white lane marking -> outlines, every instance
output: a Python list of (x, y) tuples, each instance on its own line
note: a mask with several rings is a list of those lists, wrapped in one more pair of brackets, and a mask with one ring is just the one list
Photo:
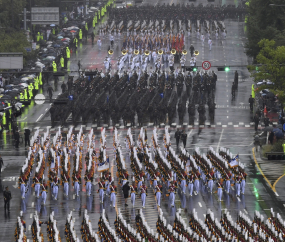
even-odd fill
[(47, 111), (49, 109), (47, 108), (44, 110)]
[(34, 217), (33, 216), (32, 212), (30, 215), (30, 218)]
[(37, 122), (40, 120), (43, 115), (42, 113), (36, 121)]
[(246, 209), (245, 208), (244, 211), (247, 215), (248, 213)]
[(206, 214), (203, 214), (205, 219), (206, 215)]
[(274, 195), (279, 196), (277, 192), (274, 193), (276, 194)]
[(202, 205), (199, 201), (198, 203), (201, 208), (202, 206)]
[(31, 205), (33, 209), (34, 206), (34, 202), (33, 201)]
[(31, 228), (31, 225), (29, 225), (28, 229), (30, 232)]
[(239, 197), (238, 196), (237, 199), (240, 203), (241, 201)]
[(193, 130), (192, 128), (188, 134), (188, 138), (189, 137)]
[(222, 130), (219, 141), (217, 147), (216, 151), (217, 153), (221, 142), (221, 141), (224, 130), (223, 128)]

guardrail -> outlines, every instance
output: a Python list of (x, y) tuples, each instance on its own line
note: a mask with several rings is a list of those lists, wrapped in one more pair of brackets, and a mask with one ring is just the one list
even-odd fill
[(268, 160), (285, 160), (285, 153), (283, 152), (266, 152), (265, 155), (267, 156)]

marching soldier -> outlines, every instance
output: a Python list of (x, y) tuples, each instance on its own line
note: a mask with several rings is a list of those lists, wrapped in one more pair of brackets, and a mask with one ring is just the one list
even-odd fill
[(183, 194), (186, 194), (185, 190), (186, 192), (186, 185), (187, 187), (186, 182), (187, 174), (185, 170), (182, 172), (182, 178), (180, 186), (181, 186), (181, 191), (182, 189)]
[(154, 175), (153, 182), (153, 186), (155, 190), (159, 179), (160, 174), (158, 170), (155, 171), (153, 177)]
[(188, 187), (189, 195), (192, 196), (194, 184), (194, 177), (193, 172), (192, 170), (188, 177)]
[(225, 189), (227, 193), (229, 193), (231, 184), (230, 183), (231, 177), (232, 175), (230, 171), (228, 171), (230, 170), (226, 171), (226, 180)]
[(64, 191), (64, 196), (68, 197), (69, 187), (69, 176), (68, 172), (66, 172), (65, 168), (62, 173), (62, 180)]
[(91, 194), (92, 187), (92, 183), (91, 183), (93, 179), (92, 174), (90, 172), (85, 176), (86, 184), (86, 190), (87, 196), (90, 196)]
[(103, 203), (104, 195), (105, 186), (104, 179), (105, 178), (101, 177), (99, 183), (98, 182), (99, 186), (99, 187), (98, 191), (100, 199), (100, 203)]
[(173, 181), (171, 181), (169, 188), (170, 195), (169, 196), (169, 200), (172, 207), (174, 207), (175, 200), (175, 196), (176, 188)]
[(42, 193), (41, 191), (41, 196), (43, 205), (45, 205), (46, 201), (47, 193), (47, 185), (44, 179), (43, 182), (41, 185)]
[(241, 170), (240, 172), (241, 182), (241, 193), (244, 194), (245, 192), (246, 177), (248, 175), (243, 171), (245, 170)]
[(222, 193), (223, 186), (222, 183), (222, 179), (220, 179), (217, 184), (218, 189), (217, 193), (218, 197), (218, 201), (223, 201), (221, 200), (222, 198), (223, 191)]
[(127, 182), (128, 178), (128, 175), (129, 177), (127, 170), (123, 170), (123, 177), (122, 182), (122, 186), (125, 186), (123, 185)]
[(207, 176), (208, 182), (208, 188), (210, 191), (211, 194), (212, 192), (213, 186), (214, 172), (213, 168), (212, 168)]
[(131, 201), (133, 208), (135, 204), (135, 202), (137, 191), (137, 187), (134, 181), (133, 182), (131, 186), (130, 185), (131, 197)]
[(145, 175), (143, 171), (141, 171), (139, 175), (138, 189), (140, 189), (144, 181), (144, 177)]
[(147, 188), (144, 182), (143, 181), (141, 188), (140, 189), (141, 193), (142, 207), (145, 208), (145, 202), (147, 194)]
[(161, 184), (157, 184), (155, 188), (156, 191), (155, 194), (157, 202), (157, 204), (160, 208), (160, 204), (162, 189), (162, 185)]
[(20, 186), (21, 196), (22, 199), (25, 199), (26, 187), (26, 179), (24, 173), (19, 179)]
[(42, 178), (39, 176), (38, 171), (37, 169), (34, 179), (33, 177), (33, 179), (35, 190), (35, 195), (38, 199), (39, 198), (40, 190), (40, 186)]
[(236, 175), (235, 178), (235, 182), (236, 196), (239, 197), (240, 196), (241, 178), (239, 175)]
[(109, 205), (112, 206), (112, 203), (114, 208), (115, 208), (116, 200), (117, 187), (114, 185), (114, 181), (112, 181), (110, 185), (110, 189), (111, 193), (110, 201), (113, 202)]
[(73, 182), (74, 182), (74, 191), (76, 196), (79, 196), (80, 188), (80, 181), (81, 179), (80, 174), (75, 174)]
[(194, 184), (195, 190), (198, 196), (199, 190), (199, 184), (200, 174), (198, 170), (197, 170), (195, 174), (194, 175), (194, 180), (195, 178)]
[(55, 176), (53, 186), (53, 195), (52, 195), (55, 201), (56, 199), (57, 201), (58, 191), (58, 186), (59, 180), (57, 176)]

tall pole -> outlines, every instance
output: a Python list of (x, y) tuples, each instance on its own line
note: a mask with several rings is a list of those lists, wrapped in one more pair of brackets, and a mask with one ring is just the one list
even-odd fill
[(11, 7), (12, 21), (12, 28), (14, 28), (14, 13), (13, 4), (13, 0), (11, 0)]
[(27, 28), (26, 23), (26, 8), (24, 8), (24, 30), (28, 29)]
[[(30, 29), (31, 33), (30, 31), (31, 35), (32, 37), (33, 35), (32, 21), (32, 13), (31, 4), (31, 0), (29, 0), (30, 14)], [(33, 40), (33, 37), (32, 38)]]

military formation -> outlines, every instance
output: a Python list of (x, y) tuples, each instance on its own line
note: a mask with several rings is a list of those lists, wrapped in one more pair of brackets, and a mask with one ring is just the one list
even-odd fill
[[(105, 129), (101, 130), (100, 144), (96, 153), (95, 146), (95, 137), (92, 129), (85, 135), (82, 128), (76, 133), (71, 126), (68, 132), (66, 142), (63, 142), (60, 128), (51, 139), (49, 130), (41, 134), (37, 129), (31, 140), (31, 145), (26, 162), (21, 170), (21, 175), (19, 179), (21, 195), (24, 201), (29, 194), (30, 187), (34, 187), (35, 197), (42, 200), (42, 206), (45, 206), (47, 190), (51, 191), (50, 199), (57, 200), (58, 196), (59, 186), (62, 185), (63, 196), (69, 196), (69, 184), (72, 183), (74, 196), (79, 196), (84, 185), (87, 197), (95, 190), (99, 193), (100, 203), (106, 205), (106, 201), (115, 209), (120, 206), (117, 200), (117, 192), (129, 186), (130, 193), (125, 199), (131, 197), (132, 206), (139, 204), (142, 208), (136, 218), (136, 228), (127, 225), (119, 208), (117, 217), (115, 221), (115, 229), (110, 225), (107, 214), (103, 211), (99, 220), (98, 235), (93, 230), (86, 210), (84, 214), (80, 232), (85, 241), (100, 241), (100, 239), (111, 241), (116, 241), (123, 238), (127, 241), (142, 241), (146, 238), (150, 241), (202, 241), (217, 241), (221, 238), (223, 242), (235, 239), (242, 241), (282, 241), (284, 236), (284, 223), (279, 214), (272, 213), (272, 217), (265, 222), (263, 216), (256, 212), (254, 221), (250, 221), (246, 215), (240, 212), (238, 219), (234, 222), (227, 211), (219, 221), (213, 218), (213, 212), (209, 210), (203, 223), (194, 209), (191, 215), (188, 226), (181, 217), (180, 212), (176, 213), (174, 226), (167, 223), (160, 208), (162, 198), (167, 199), (170, 207), (176, 208), (176, 196), (178, 191), (182, 196), (197, 196), (201, 190), (216, 193), (219, 203), (224, 197), (224, 193), (233, 193), (238, 197), (244, 195), (247, 175), (239, 159), (222, 146), (217, 153), (210, 147), (207, 153), (203, 154), (198, 147), (191, 156), (183, 147), (178, 155), (171, 146), (170, 132), (166, 126), (161, 149), (158, 140), (157, 129), (153, 128), (152, 137), (148, 140), (146, 129), (141, 127), (137, 142), (133, 138), (131, 128), (128, 129), (125, 139), (125, 149), (120, 144), (121, 138), (116, 128), (114, 132), (113, 147), (116, 169), (116, 180), (110, 170), (109, 159), (106, 150), (107, 146)], [(61, 241), (53, 213), (50, 216), (49, 221), (41, 222), (35, 212), (32, 228), (34, 240), (44, 237), (41, 228), (43, 224), (47, 224), (47, 232), (49, 237), (56, 241)], [(156, 226), (156, 231), (148, 226), (143, 211), (147, 206), (147, 196), (154, 196), (159, 214)], [(65, 228), (65, 238), (70, 241), (77, 241), (78, 237), (71, 211), (67, 217)], [(26, 221), (19, 217), (21, 223), (16, 226), (15, 238), (25, 238), (24, 226)], [(96, 169), (100, 174), (97, 179), (98, 183), (93, 183)], [(44, 179), (46, 173), (49, 180), (50, 190)], [(130, 170), (126, 167), (126, 162), (130, 162)], [(32, 186), (28, 185), (31, 179)], [(98, 189), (93, 189), (94, 184)], [(92, 209), (88, 205), (86, 209)]]

